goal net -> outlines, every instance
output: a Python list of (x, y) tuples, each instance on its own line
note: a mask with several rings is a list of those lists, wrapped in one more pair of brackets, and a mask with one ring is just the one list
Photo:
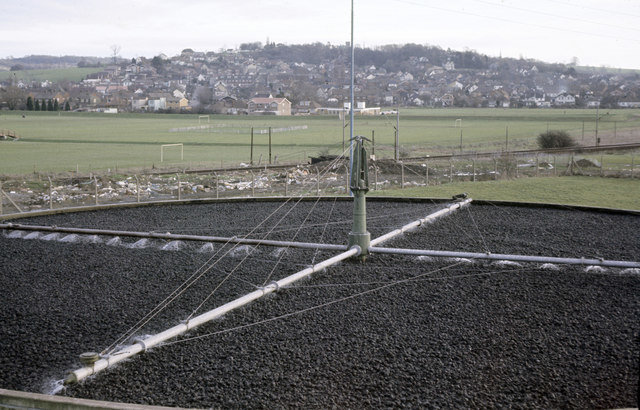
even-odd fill
[(181, 143), (175, 143), (173, 144), (165, 144), (161, 145), (161, 153), (160, 162), (163, 162), (165, 158), (165, 150), (168, 148), (180, 148), (180, 159), (184, 161), (184, 155), (183, 144)]

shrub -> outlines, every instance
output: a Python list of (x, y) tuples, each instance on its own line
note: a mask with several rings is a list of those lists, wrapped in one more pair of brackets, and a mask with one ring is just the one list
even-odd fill
[(539, 147), (543, 149), (572, 147), (576, 145), (576, 143), (569, 134), (568, 132), (560, 130), (552, 130), (542, 133), (538, 137), (538, 143)]

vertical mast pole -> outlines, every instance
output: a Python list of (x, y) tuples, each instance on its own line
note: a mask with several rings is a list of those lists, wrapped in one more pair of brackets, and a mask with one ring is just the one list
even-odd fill
[(352, 171), (353, 163), (353, 142), (354, 132), (353, 128), (354, 122), (354, 0), (351, 0), (351, 24), (350, 55), (351, 59), (350, 78), (350, 121), (349, 125), (350, 131), (349, 135), (350, 147), (350, 171)]

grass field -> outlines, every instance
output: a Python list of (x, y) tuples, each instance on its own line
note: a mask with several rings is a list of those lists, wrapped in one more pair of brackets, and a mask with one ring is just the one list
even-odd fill
[(87, 75), (101, 71), (101, 68), (81, 68), (76, 68), (49, 69), (33, 70), (5, 71), (0, 71), (0, 81), (5, 80), (15, 75), (16, 80), (35, 81), (43, 81), (47, 80), (53, 82), (71, 81), (76, 82), (83, 80)]
[[(167, 151), (165, 165), (180, 166), (219, 166), (222, 161), (225, 166), (248, 162), (250, 158), (250, 128), (254, 128), (254, 163), (262, 156), (262, 164), (269, 158), (267, 129), (294, 127), (299, 129), (272, 133), (272, 157), (281, 163), (303, 161), (309, 156), (324, 153), (340, 154), (342, 150), (343, 122), (336, 116), (263, 117), (231, 116), (211, 116), (211, 122), (200, 124), (197, 115), (111, 114), (61, 112), (57, 113), (28, 112), (24, 119), (21, 112), (2, 111), (0, 115), (0, 128), (15, 131), (21, 138), (17, 141), (0, 141), (0, 174), (11, 175), (33, 172), (60, 172), (77, 169), (81, 171), (160, 166), (160, 144), (184, 143), (184, 161), (180, 161), (179, 151)], [(416, 156), (460, 152), (460, 133), (464, 152), (502, 151), (508, 142), (509, 150), (536, 148), (536, 136), (548, 128), (568, 130), (582, 145), (595, 145), (595, 110), (490, 109), (402, 109), (400, 120), (400, 150), (402, 155)], [(635, 132), (640, 132), (640, 110), (600, 110), (599, 134), (603, 143), (638, 141)], [(393, 158), (395, 116), (357, 117), (354, 123), (355, 134), (371, 138), (375, 132), (375, 153), (378, 158)], [(455, 127), (456, 119), (462, 119), (462, 128)], [(199, 125), (211, 126), (207, 129), (196, 129)], [(345, 133), (348, 140), (348, 126)]]
[(564, 204), (640, 210), (640, 179), (603, 178), (593, 177), (559, 177), (555, 178), (524, 178), (515, 180), (454, 183), (435, 186), (379, 191), (371, 191), (369, 195), (411, 197), (449, 198), (456, 194), (467, 192), (472, 199), (482, 200), (509, 201)]

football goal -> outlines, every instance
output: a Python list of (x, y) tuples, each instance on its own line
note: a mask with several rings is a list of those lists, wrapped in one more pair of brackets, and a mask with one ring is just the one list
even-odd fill
[(462, 119), (456, 119), (454, 123), (454, 128), (461, 128), (462, 126)]
[(200, 115), (198, 118), (198, 123), (200, 124), (204, 121), (202, 120), (206, 120), (207, 123), (210, 123), (210, 116), (208, 115)]
[(183, 144), (181, 143), (176, 143), (172, 144), (165, 144), (161, 145), (161, 153), (160, 162), (164, 162), (165, 153), (165, 149), (168, 148), (176, 147), (180, 147), (180, 153), (181, 151), (180, 159), (184, 161), (184, 155)]

